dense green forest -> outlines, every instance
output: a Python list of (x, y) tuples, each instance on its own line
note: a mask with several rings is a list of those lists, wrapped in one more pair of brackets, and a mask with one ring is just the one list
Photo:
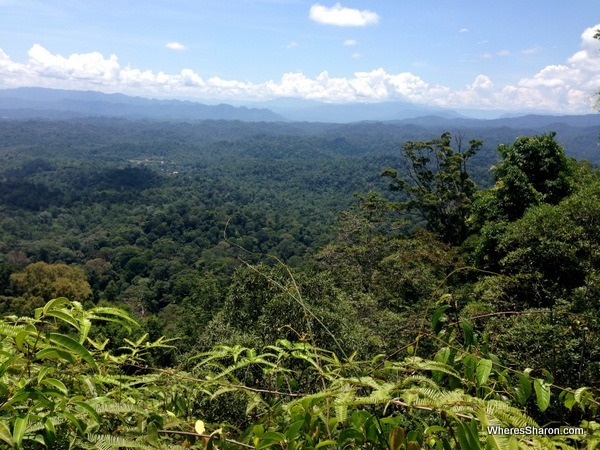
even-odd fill
[(600, 184), (597, 129), (559, 125), (554, 129), (473, 128), (449, 131), (432, 127), (390, 123), (328, 124), (205, 121), (194, 123), (84, 119), (67, 121), (0, 121), (0, 338), (0, 441), (8, 448), (303, 448), (441, 449), (594, 448), (600, 444), (599, 396), (600, 364)]

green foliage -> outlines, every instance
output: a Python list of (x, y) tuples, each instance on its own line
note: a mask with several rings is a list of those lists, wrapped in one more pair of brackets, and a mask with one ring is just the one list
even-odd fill
[(502, 353), (507, 362), (547, 367), (560, 382), (570, 384), (574, 381), (589, 383), (598, 378), (600, 373), (594, 348), (598, 338), (597, 303), (595, 286), (600, 261), (598, 260), (600, 240), (597, 218), (599, 214), (599, 184), (596, 175), (587, 173), (584, 184), (556, 205), (544, 204), (530, 206), (520, 219), (502, 224), (488, 224), (482, 230), (481, 243), (487, 243), (477, 249), (475, 260), (485, 268), (496, 270), (496, 275), (488, 274), (474, 285), (474, 295), (488, 305), (489, 311), (507, 311), (509, 315), (492, 317), (484, 324), (494, 350)]
[(373, 282), (382, 260), (389, 254), (390, 248), (394, 247), (397, 241), (398, 232), (406, 227), (406, 221), (398, 220), (396, 205), (375, 192), (370, 192), (362, 196), (357, 196), (358, 202), (347, 211), (343, 211), (339, 219), (338, 233), (334, 241), (321, 250), (317, 255), (318, 260), (331, 269), (331, 274), (339, 285), (343, 285), (345, 289), (350, 289), (362, 292), (371, 292), (381, 287)]
[[(44, 307), (36, 310), (33, 318), (6, 317), (0, 324), (0, 437), (8, 447), (16, 449), (42, 448), (112, 448), (126, 445), (145, 446), (145, 438), (142, 432), (148, 412), (138, 404), (140, 394), (158, 380), (156, 376), (127, 377), (121, 373), (119, 368), (126, 364), (136, 363), (152, 347), (165, 345), (161, 342), (147, 343), (141, 340), (122, 350), (118, 356), (104, 350), (107, 343), (93, 340), (89, 335), (94, 321), (113, 321), (124, 327), (138, 326), (135, 322), (119, 309), (103, 307), (86, 310), (77, 302), (71, 302), (64, 298), (50, 300)], [(115, 434), (119, 428), (130, 429), (133, 424), (133, 432), (120, 431)]]
[(372, 192), (362, 197), (356, 206), (343, 214), (339, 232), (335, 241), (324, 248), (317, 256), (322, 265), (329, 271), (336, 284), (346, 290), (358, 291), (377, 295), (381, 305), (392, 310), (397, 310), (407, 305), (412, 305), (429, 296), (436, 285), (450, 272), (460, 265), (460, 256), (452, 246), (441, 242), (438, 236), (423, 229), (418, 229), (409, 236), (404, 234), (406, 223), (398, 220), (396, 205)]
[(301, 340), (310, 339), (315, 343), (326, 348), (333, 348), (343, 353), (369, 347), (367, 337), (373, 332), (360, 324), (360, 314), (347, 296), (335, 289), (326, 274), (295, 273), (286, 267), (279, 265), (273, 268), (264, 265), (248, 266), (235, 273), (221, 310), (208, 325), (211, 334), (208, 346), (217, 344), (250, 343), (266, 345), (275, 343), (278, 339)]
[(572, 173), (563, 149), (555, 139), (555, 132), (545, 134), (528, 137), (524, 136), (517, 138), (512, 145), (499, 145), (498, 151), (502, 159), (501, 163), (494, 167), (494, 178), (496, 183), (490, 194), (482, 196), (477, 207), (477, 212), (487, 220), (505, 220), (512, 221), (521, 217), (528, 207), (542, 203), (556, 204), (569, 193), (571, 187), (569, 178)]
[(61, 296), (69, 297), (76, 301), (84, 301), (90, 297), (92, 293), (84, 272), (80, 267), (58, 263), (54, 264), (48, 264), (42, 261), (28, 265), (22, 272), (13, 273), (10, 278), (11, 287), (19, 295), (27, 297), (37, 297), (46, 302), (53, 298)]
[[(501, 364), (455, 347), (451, 352), (453, 356), (445, 362), (428, 360), (413, 356), (405, 359), (394, 360), (378, 357), (372, 361), (338, 360), (335, 354), (304, 343), (279, 342), (266, 348), (263, 353), (241, 347), (222, 347), (198, 356), (202, 361), (195, 369), (201, 373), (213, 367), (216, 371), (206, 378), (205, 388), (219, 396), (233, 388), (245, 393), (248, 407), (247, 414), (254, 410), (261, 421), (248, 428), (245, 435), (258, 449), (282, 445), (288, 448), (348, 448), (487, 448), (508, 449), (517, 444), (526, 448), (578, 448), (577, 436), (571, 442), (563, 437), (495, 435), (490, 430), (494, 427), (539, 427), (517, 404), (511, 405), (506, 396), (520, 389), (531, 393), (533, 384), (540, 410), (545, 410), (549, 404), (550, 389), (544, 380), (518, 376), (517, 387), (513, 387), (513, 377)], [(240, 376), (250, 371), (250, 366), (264, 375), (261, 388), (249, 386)], [(581, 403), (582, 407), (598, 408), (598, 402)], [(475, 361), (476, 370), (468, 371), (471, 361)], [(227, 380), (230, 388), (223, 388)], [(578, 392), (580, 399), (585, 390)]]
[(445, 242), (460, 244), (466, 237), (468, 232), (467, 219), (470, 212), (472, 200), (476, 190), (476, 185), (471, 179), (467, 171), (467, 161), (475, 155), (482, 145), (481, 141), (472, 140), (465, 151), (462, 147), (462, 135), (455, 136), (457, 150), (452, 149), (452, 135), (446, 131), (439, 139), (425, 142), (406, 142), (403, 147), (406, 164), (404, 173), (399, 174), (395, 169), (387, 169), (382, 175), (392, 180), (390, 188), (405, 194), (409, 200), (401, 203), (401, 207), (409, 211), (415, 211), (426, 222), (428, 229), (439, 234)]
[[(352, 355), (345, 357), (306, 342), (281, 340), (259, 349), (237, 345), (215, 347), (192, 358), (193, 371), (157, 370), (145, 365), (150, 350), (168, 345), (163, 339), (148, 343), (146, 335), (130, 341), (115, 354), (106, 350), (106, 343), (89, 338), (94, 321), (115, 321), (125, 327), (137, 325), (119, 309), (100, 307), (85, 310), (79, 303), (58, 297), (35, 311), (34, 318), (5, 318), (0, 324), (1, 350), (0, 355), (0, 437), (9, 448), (29, 448), (36, 443), (52, 448), (206, 448), (271, 448), (383, 448), (406, 449), (435, 448), (487, 448), (508, 449), (517, 444), (525, 448), (580, 448), (578, 444), (595, 440), (595, 422), (585, 422), (588, 436), (503, 435), (493, 433), (493, 427), (538, 427), (522, 406), (534, 392), (540, 413), (550, 406), (552, 381), (532, 376), (530, 370), (520, 373), (508, 369), (472, 336), (466, 346), (459, 345), (452, 325), (437, 327), (448, 312), (447, 304), (433, 312), (434, 339), (443, 345), (433, 360), (411, 354), (404, 358), (379, 355), (370, 360), (361, 360)], [(599, 405), (591, 388), (561, 391), (560, 399), (569, 409), (576, 407), (594, 416)], [(207, 422), (220, 398), (226, 398), (229, 409), (234, 398), (241, 408), (220, 417), (220, 423)], [(124, 368), (138, 368), (138, 372), (124, 373)], [(60, 326), (70, 330), (59, 334)]]
[[(485, 184), (483, 162), (493, 158), (476, 140), (463, 152), (460, 136), (427, 140), (427, 130), (407, 131), (391, 125), (353, 125), (352, 138), (340, 137), (345, 132), (325, 125), (302, 125), (293, 133), (284, 125), (179, 124), (85, 123), (0, 125), (3, 135), (1, 185), (16, 195), (0, 194), (0, 306), (6, 314), (0, 324), (0, 441), (9, 448), (439, 448), (593, 448), (600, 440), (597, 381), (600, 377), (600, 223), (598, 174), (588, 165), (568, 162), (553, 133), (521, 138), (499, 148), (502, 161), (494, 168), (495, 186), (478, 191), (469, 173)], [(385, 171), (403, 197), (396, 203), (373, 191), (361, 196), (332, 229), (336, 214), (351, 204), (351, 192), (378, 189), (378, 171), (396, 162), (389, 154), (405, 138), (405, 171)], [(584, 427), (585, 436), (514, 436), (492, 433), (488, 427), (518, 427), (549, 423)], [(114, 304), (122, 306), (140, 320), (141, 328)], [(491, 142), (510, 142), (514, 137), (497, 138)]]

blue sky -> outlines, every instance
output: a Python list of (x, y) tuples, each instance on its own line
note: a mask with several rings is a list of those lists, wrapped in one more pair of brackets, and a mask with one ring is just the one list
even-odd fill
[(600, 27), (600, 5), (597, 0), (401, 0), (351, 0), (337, 1), (269, 0), (39, 0), (0, 0), (0, 88), (39, 86), (69, 89), (87, 89), (160, 98), (183, 98), (211, 103), (219, 101), (236, 103), (287, 98), (301, 98), (329, 102), (372, 102), (397, 100), (460, 109), (542, 110), (563, 113), (592, 112), (593, 91), (600, 89), (600, 41), (592, 39), (594, 30)]

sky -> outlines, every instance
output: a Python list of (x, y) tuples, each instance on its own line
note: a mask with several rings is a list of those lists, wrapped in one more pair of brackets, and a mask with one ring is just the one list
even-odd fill
[(593, 112), (594, 93), (600, 88), (600, 40), (592, 38), (600, 25), (600, 3), (596, 0), (347, 0), (335, 1), (269, 0), (0, 0), (0, 89), (29, 86), (98, 91), (147, 97), (188, 99), (208, 103), (222, 102), (235, 104), (297, 98), (333, 103), (399, 101), (455, 109), (544, 111), (564, 114)]

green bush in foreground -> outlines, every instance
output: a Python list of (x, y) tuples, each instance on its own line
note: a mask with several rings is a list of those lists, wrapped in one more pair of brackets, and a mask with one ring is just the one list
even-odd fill
[[(422, 449), (596, 448), (600, 440), (600, 425), (592, 420), (598, 411), (597, 393), (586, 387), (568, 391), (553, 385), (551, 375), (537, 370), (508, 370), (495, 356), (487, 353), (469, 322), (447, 325), (448, 305), (443, 303), (430, 316), (433, 333), (425, 333), (411, 346), (392, 356), (380, 355), (369, 361), (354, 360), (354, 354), (341, 360), (334, 352), (316, 347), (307, 342), (280, 341), (260, 349), (237, 346), (220, 346), (192, 358), (193, 369), (188, 372), (150, 368), (145, 361), (154, 348), (168, 345), (163, 339), (150, 343), (144, 335), (113, 351), (107, 350), (109, 341), (94, 333), (94, 321), (111, 321), (132, 329), (138, 325), (120, 309), (101, 307), (86, 310), (80, 304), (60, 297), (37, 309), (33, 318), (4, 317), (0, 323), (0, 439), (4, 448), (22, 449), (203, 448), (268, 448), (313, 449), (321, 448)], [(584, 435), (493, 435), (493, 427), (539, 428), (529, 413), (534, 410), (542, 412), (557, 401), (587, 419), (580, 422)], [(425, 339), (435, 343), (439, 351), (430, 360), (419, 356), (419, 341)]]

